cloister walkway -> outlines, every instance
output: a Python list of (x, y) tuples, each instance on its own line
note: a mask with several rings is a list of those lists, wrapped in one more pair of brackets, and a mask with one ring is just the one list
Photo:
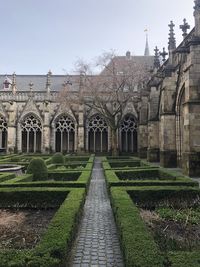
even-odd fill
[(101, 161), (101, 160), (96, 157), (92, 173), (92, 177), (85, 204), (84, 209), (83, 216), (78, 235), (77, 239), (74, 246), (73, 252), (72, 267), (87, 267), (91, 266), (96, 267), (122, 267), (124, 266), (115, 222), (110, 203), (106, 187), (106, 184)]

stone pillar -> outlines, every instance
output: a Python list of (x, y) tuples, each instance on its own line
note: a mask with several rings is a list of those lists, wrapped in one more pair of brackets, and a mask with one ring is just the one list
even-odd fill
[(78, 130), (77, 147), (78, 154), (79, 153), (83, 153), (85, 150), (84, 142), (85, 138), (84, 125), (84, 120), (83, 105), (80, 105), (79, 107), (79, 111), (78, 118), (79, 116)]
[(22, 152), (22, 133), (20, 123), (18, 123), (17, 126), (17, 136), (16, 140), (17, 144), (17, 152), (20, 153)]
[(159, 162), (160, 160), (159, 138), (159, 121), (149, 121), (148, 124), (148, 145), (147, 156), (147, 160), (150, 162)]
[(141, 158), (147, 158), (148, 137), (148, 123), (147, 125), (148, 119), (148, 94), (147, 92), (143, 92), (143, 94), (141, 97), (140, 109), (139, 118), (138, 133), (137, 131), (138, 141), (138, 156)]
[(138, 130), (138, 156), (141, 158), (146, 158), (147, 156), (148, 139), (148, 128), (146, 124), (142, 125), (139, 125)]
[(42, 141), (42, 152), (45, 153), (49, 153), (50, 151), (50, 145), (51, 141), (50, 136), (50, 120), (49, 107), (50, 103), (49, 102), (45, 102), (44, 105), (44, 122), (43, 126)]
[(172, 168), (177, 166), (177, 160), (176, 141), (176, 121), (175, 114), (165, 114), (167, 113), (160, 115), (160, 160), (161, 166), (166, 167)]
[(15, 120), (17, 111), (16, 102), (10, 102), (10, 106), (7, 111), (8, 115), (8, 121), (7, 138), (7, 152), (12, 153), (17, 149), (16, 138), (16, 129)]

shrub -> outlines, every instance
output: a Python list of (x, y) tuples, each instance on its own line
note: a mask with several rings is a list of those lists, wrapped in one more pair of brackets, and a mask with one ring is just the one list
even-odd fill
[(55, 153), (52, 157), (52, 163), (55, 164), (64, 164), (65, 163), (65, 159), (62, 153)]
[(34, 181), (41, 180), (47, 180), (48, 178), (48, 174), (47, 167), (43, 159), (41, 158), (35, 158), (31, 160), (29, 165), (27, 169), (27, 173), (33, 174), (33, 179)]

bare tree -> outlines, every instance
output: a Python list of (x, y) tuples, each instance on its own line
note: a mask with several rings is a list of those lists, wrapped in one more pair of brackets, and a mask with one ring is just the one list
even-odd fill
[(60, 93), (59, 100), (72, 109), (74, 104), (78, 104), (79, 105), (84, 103), (89, 109), (94, 110), (102, 116), (110, 127), (111, 131), (111, 147), (113, 155), (117, 155), (119, 150), (117, 146), (117, 132), (124, 115), (124, 110), (128, 102), (134, 101), (134, 97), (138, 96), (138, 91), (144, 87), (149, 77), (149, 73), (145, 65), (139, 64), (133, 59), (135, 58), (118, 57), (113, 52), (109, 53), (105, 53), (99, 57), (96, 63), (96, 67), (101, 70), (100, 74), (96, 75), (92, 72), (90, 65), (80, 61), (76, 64), (76, 70), (79, 81), (79, 90), (74, 92), (70, 91), (70, 87), (66, 86)]

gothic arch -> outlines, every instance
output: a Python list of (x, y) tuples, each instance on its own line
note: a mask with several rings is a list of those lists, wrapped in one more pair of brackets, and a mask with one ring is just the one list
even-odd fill
[(70, 116), (66, 114), (62, 114), (58, 116), (57, 116), (54, 121), (55, 139), (55, 148), (56, 152), (65, 152), (69, 153), (70, 152), (74, 152), (75, 148), (75, 128), (76, 130), (75, 120)]
[(38, 117), (38, 116), (32, 113), (27, 113), (27, 114), (23, 116), (23, 117), (20, 121), (21, 128), (22, 148), (22, 152), (29, 153), (41, 152), (42, 142), (42, 126), (41, 121)]
[(0, 114), (0, 148), (1, 150), (5, 150), (6, 152), (7, 144), (7, 123), (5, 117)]
[(130, 152), (132, 153), (137, 152), (137, 121), (135, 117), (131, 114), (126, 114), (128, 115), (125, 115), (121, 122), (119, 130), (120, 152)]
[(91, 117), (88, 120), (86, 124), (86, 132), (88, 148), (89, 152), (108, 152), (108, 126), (106, 121), (101, 115), (97, 114), (96, 114)]

